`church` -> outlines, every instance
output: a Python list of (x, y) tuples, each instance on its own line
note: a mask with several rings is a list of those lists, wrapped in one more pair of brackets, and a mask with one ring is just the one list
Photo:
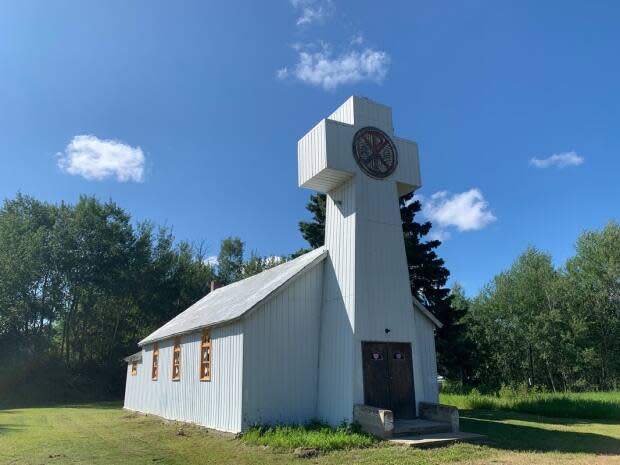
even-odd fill
[(298, 142), (298, 186), (327, 194), (325, 246), (249, 278), (214, 290), (138, 343), (142, 351), (126, 358), (128, 364), (124, 408), (238, 434), (254, 424), (300, 424), (315, 418), (334, 426), (355, 420), (355, 410), (363, 406), (388, 410), (394, 419), (413, 419), (421, 415), (421, 405), (438, 403), (437, 375), (434, 332), (442, 324), (411, 295), (398, 198), (421, 187), (417, 143), (395, 136), (390, 107), (354, 95), (329, 116), (322, 120)]

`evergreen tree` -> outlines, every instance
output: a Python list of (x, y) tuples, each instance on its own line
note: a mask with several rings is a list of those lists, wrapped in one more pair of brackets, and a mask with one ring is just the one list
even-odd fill
[(444, 265), (444, 260), (439, 257), (435, 250), (442, 242), (438, 240), (423, 240), (429, 233), (433, 224), (429, 222), (419, 223), (415, 221), (415, 215), (421, 211), (421, 203), (417, 200), (413, 200), (413, 192), (400, 198), (400, 208), (411, 291), (413, 296), (417, 298), (444, 326), (437, 330), (436, 342), (438, 357), (438, 369), (439, 373), (452, 379), (466, 380), (467, 372), (463, 369), (468, 363), (468, 358), (471, 352), (466, 342), (465, 331), (462, 320), (467, 312), (467, 307), (454, 308), (451, 304), (450, 288), (445, 287), (450, 273)]
[[(303, 221), (299, 222), (299, 228), (303, 237), (310, 245), (313, 250), (323, 245), (324, 245), (325, 235), (326, 196), (325, 194), (312, 194), (306, 208), (313, 216), (311, 221), (307, 222)], [(302, 248), (302, 252), (306, 253)]]

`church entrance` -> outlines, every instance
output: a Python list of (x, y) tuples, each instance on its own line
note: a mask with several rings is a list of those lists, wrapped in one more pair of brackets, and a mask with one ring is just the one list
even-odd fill
[(364, 403), (374, 407), (392, 410), (395, 419), (407, 419), (414, 418), (416, 413), (411, 343), (401, 343), (371, 342), (363, 341), (362, 346), (364, 389)]

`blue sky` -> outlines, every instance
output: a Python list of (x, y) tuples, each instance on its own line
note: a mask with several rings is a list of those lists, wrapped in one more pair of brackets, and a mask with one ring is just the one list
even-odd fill
[(472, 295), (530, 244), (550, 253), (559, 265), (572, 254), (575, 240), (582, 230), (599, 228), (620, 214), (620, 59), (620, 3), (563, 1), (345, 2), (311, 0), (255, 2), (53, 1), (1, 1), (0, 7), (0, 198), (12, 197), (19, 191), (47, 201), (74, 201), (83, 193), (114, 199), (138, 220), (149, 219), (172, 227), (177, 238), (203, 243), (216, 255), (221, 238), (240, 235), (249, 249), (268, 256), (289, 253), (305, 245), (297, 229), (310, 193), (297, 187), (296, 141), (353, 93), (393, 106), (396, 134), (419, 142), (426, 213), (445, 242), (439, 250), (454, 278)]

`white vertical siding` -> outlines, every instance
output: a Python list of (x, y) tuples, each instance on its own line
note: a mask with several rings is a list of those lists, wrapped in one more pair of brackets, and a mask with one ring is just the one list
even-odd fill
[(351, 125), (355, 124), (354, 117), (354, 101), (356, 97), (352, 96), (335, 111), (329, 116), (329, 119)]
[[(338, 157), (339, 152), (327, 147), (327, 140), (333, 141), (342, 139), (337, 130), (351, 131), (351, 127), (329, 120), (322, 120), (298, 142), (298, 185), (304, 187), (325, 192), (336, 186), (341, 184), (351, 177), (353, 168), (348, 158)], [(326, 154), (330, 151), (329, 160)]]
[(436, 352), (435, 343), (435, 326), (430, 320), (419, 311), (415, 309), (415, 335), (416, 341), (413, 347), (414, 365), (416, 375), (415, 384), (417, 402), (424, 401), (434, 403), (439, 401), (438, 393), (437, 374)]
[(398, 155), (398, 169), (400, 173), (398, 177), (399, 181), (399, 196), (402, 196), (422, 186), (421, 174), (419, 162), (419, 157), (418, 144), (415, 142), (395, 137), (394, 141), (397, 147)]
[(389, 134), (393, 134), (392, 115), (391, 107), (384, 105), (370, 100), (364, 97), (352, 96), (333, 113), (328, 118), (332, 120), (360, 127), (365, 126), (374, 126), (379, 127)]
[(335, 426), (343, 421), (350, 421), (352, 417), (353, 395), (353, 355), (355, 348), (353, 342), (353, 330), (355, 318), (355, 250), (356, 246), (355, 229), (355, 212), (354, 179), (351, 179), (339, 188), (329, 193), (327, 199), (325, 244), (329, 251), (329, 255), (325, 263), (323, 295), (323, 304), (321, 314), (321, 328), (317, 416)]
[(320, 315), (324, 261), (298, 276), (293, 282), (248, 315), (244, 321), (244, 356), (243, 427), (254, 424), (304, 423), (316, 416)]
[(138, 368), (138, 376), (132, 377), (128, 368), (125, 408), (142, 412), (154, 414), (168, 419), (189, 422), (224, 431), (237, 432), (241, 431), (243, 344), (242, 324), (235, 323), (211, 329), (212, 347), (212, 381), (204, 382), (199, 379), (200, 344), (201, 332), (181, 336), (181, 380), (176, 382), (171, 379), (173, 339), (159, 341), (159, 375), (157, 381), (151, 380), (152, 347), (151, 343), (143, 349), (142, 363)]
[[(356, 191), (358, 207), (357, 211), (356, 238), (357, 243), (356, 292), (357, 296), (355, 326), (356, 351), (354, 399), (356, 403), (363, 403), (363, 366), (361, 352), (361, 341), (407, 342), (411, 343), (413, 352), (417, 350), (416, 324), (409, 282), (396, 183), (366, 178), (361, 182)], [(414, 379), (424, 376), (419, 370), (413, 362)], [(420, 400), (418, 395), (416, 389), (416, 400)]]
[(300, 140), (298, 142), (298, 182), (300, 186), (307, 182), (321, 171), (326, 168), (325, 124), (325, 120), (322, 120)]

